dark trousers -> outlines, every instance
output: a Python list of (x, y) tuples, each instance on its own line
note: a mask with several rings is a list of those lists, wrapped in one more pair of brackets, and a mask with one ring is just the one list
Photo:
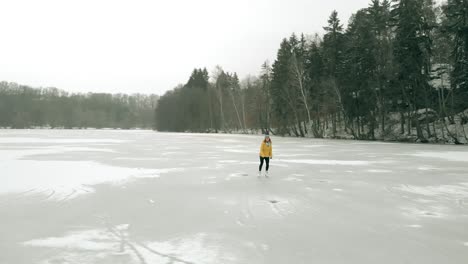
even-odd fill
[(266, 171), (270, 170), (269, 169), (269, 157), (260, 157), (260, 161), (259, 170), (260, 171), (262, 170), (264, 159), (266, 163)]

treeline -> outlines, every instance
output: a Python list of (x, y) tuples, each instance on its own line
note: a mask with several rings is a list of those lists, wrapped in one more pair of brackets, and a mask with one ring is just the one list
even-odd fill
[(136, 94), (132, 95), (118, 94), (92, 93), (83, 94), (77, 93), (70, 93), (54, 88), (34, 88), (14, 83), (0, 82), (0, 127), (17, 128), (47, 127), (56, 128), (154, 128), (154, 110), (159, 96)]
[(211, 82), (209, 76), (207, 69), (195, 69), (185, 85), (181, 85), (173, 90), (168, 92), (159, 99), (156, 111), (157, 129), (161, 131), (171, 131), (182, 132), (186, 131), (205, 132), (213, 132), (235, 130), (242, 130), (259, 127), (264, 121), (262, 120), (265, 116), (264, 108), (268, 106), (263, 93), (268, 91), (260, 89), (258, 80), (246, 80), (242, 89), (238, 76), (234, 73), (225, 72), (222, 68), (218, 66), (213, 73)]
[(274, 65), (264, 64), (260, 75), (240, 82), (236, 74), (226, 72), (219, 67), (209, 76), (207, 69), (195, 69), (187, 83), (162, 96), (156, 111), (158, 129), (170, 131), (202, 131), (268, 129), (275, 133), (299, 136), (334, 137), (349, 135), (357, 139), (389, 139), (396, 134), (421, 141), (449, 139), (458, 144), (460, 137), (460, 128), (464, 129), (468, 120), (463, 111), (468, 108), (468, 0), (449, 0), (440, 6), (431, 0), (372, 0), (367, 8), (361, 9), (351, 17), (346, 28), (341, 22), (336, 11), (332, 12), (322, 34), (293, 36), (282, 40)]

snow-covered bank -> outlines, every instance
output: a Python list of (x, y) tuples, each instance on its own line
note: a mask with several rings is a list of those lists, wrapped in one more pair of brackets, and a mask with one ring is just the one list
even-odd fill
[[(378, 126), (374, 131), (374, 136), (372, 137), (368, 125), (364, 125), (358, 135), (355, 128), (351, 128), (346, 126), (343, 120), (337, 122), (335, 133), (331, 123), (321, 125), (321, 130), (319, 138), (312, 132), (313, 122), (301, 122), (301, 129), (298, 125), (287, 128), (279, 129), (271, 128), (270, 134), (291, 137), (299, 137), (302, 135), (296, 131), (303, 130), (305, 138), (335, 139), (354, 140), (393, 142), (410, 143), (454, 144), (468, 144), (468, 109), (453, 116), (453, 118), (445, 118), (441, 119), (436, 117), (437, 113), (433, 110), (429, 109), (420, 109), (417, 113), (422, 127), (421, 131), (421, 135), (418, 139), (416, 127), (412, 127), (409, 132), (407, 126), (402, 134), (399, 113), (391, 113), (386, 120), (384, 131)], [(220, 134), (259, 135), (265, 132), (261, 129), (231, 129), (227, 131), (218, 130), (216, 131), (204, 131), (204, 133), (211, 134)], [(186, 133), (191, 133), (191, 131), (186, 131)]]
[[(418, 113), (421, 125), (421, 137), (418, 138), (416, 127), (412, 127), (409, 132), (407, 126), (402, 134), (401, 127), (400, 114), (396, 113), (390, 114), (386, 122), (384, 130), (378, 128), (374, 130), (375, 135), (372, 138), (369, 126), (363, 126), (360, 136), (356, 134), (355, 129), (346, 128), (344, 121), (338, 123), (334, 133), (332, 124), (327, 125), (322, 128), (321, 138), (330, 139), (367, 140), (394, 142), (424, 143), (443, 144), (468, 144), (468, 109), (453, 116), (453, 119), (447, 118), (440, 119), (435, 117), (429, 118), (425, 113), (426, 109), (421, 109)], [(314, 138), (314, 134), (310, 131), (313, 124), (302, 123), (303, 127), (309, 128), (304, 137)], [(296, 135), (291, 127), (288, 134), (291, 136)], [(427, 111), (436, 116), (436, 111), (428, 109)], [(297, 126), (295, 129), (298, 130)]]
[(269, 263), (464, 263), (468, 257), (468, 233), (466, 226), (468, 219), (468, 150), (465, 146), (402, 144), (380, 142), (322, 140), (272, 136), (274, 151), (269, 179), (256, 177), (261, 136), (216, 134), (160, 133), (150, 131), (48, 130), (0, 130), (0, 263)]

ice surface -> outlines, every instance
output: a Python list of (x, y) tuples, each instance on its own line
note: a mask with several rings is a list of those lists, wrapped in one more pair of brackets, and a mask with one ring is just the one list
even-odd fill
[(314, 165), (340, 165), (359, 166), (363, 166), (368, 165), (371, 163), (368, 161), (342, 160), (310, 160), (312, 159), (306, 160), (294, 160), (280, 159), (279, 162), (292, 163), (298, 163)]
[(123, 183), (127, 180), (144, 177), (155, 178), (159, 177), (161, 173), (165, 173), (176, 170), (181, 170), (180, 168), (166, 169), (156, 169), (122, 168), (101, 164), (94, 161), (63, 161), (59, 160), (47, 161), (27, 160), (29, 156), (45, 154), (61, 154), (69, 152), (114, 152), (109, 149), (102, 149), (83, 147), (69, 147), (60, 146), (28, 150), (0, 150), (0, 161), (2, 177), (1, 176), (0, 195), (4, 193), (27, 192), (31, 195), (39, 193), (48, 194), (48, 199), (68, 199), (75, 198), (79, 195), (92, 192), (94, 190), (89, 186), (101, 183)]
[(412, 186), (404, 185), (398, 188), (403, 191), (409, 192), (426, 196), (439, 197), (443, 197), (453, 199), (464, 199), (468, 198), (468, 183), (460, 183), (457, 185), (450, 185), (428, 186)]
[(111, 242), (117, 239), (111, 233), (104, 230), (88, 230), (81, 232), (72, 232), (62, 237), (53, 237), (42, 239), (37, 239), (29, 241), (24, 242), (23, 245), (28, 246), (40, 247), (57, 248), (73, 250), (100, 251), (118, 249), (118, 244)]
[(463, 161), (467, 162), (468, 160), (468, 152), (443, 151), (441, 152), (424, 152), (412, 154), (412, 155), (420, 157), (434, 158), (438, 158), (447, 160), (452, 161)]
[(0, 139), (0, 143), (4, 144), (7, 143), (29, 143), (52, 144), (56, 143), (63, 144), (70, 143), (74, 144), (79, 143), (120, 143), (124, 142), (123, 140), (109, 139), (84, 139), (80, 138), (76, 139), (68, 139), (58, 138), (52, 139), (48, 138), (20, 137), (1, 137)]
[(235, 257), (226, 252), (222, 252), (222, 245), (216, 244), (214, 239), (215, 235), (210, 235), (201, 233), (186, 237), (175, 238), (167, 241), (147, 241), (141, 242), (132, 240), (128, 235), (129, 224), (115, 226), (110, 226), (106, 229), (90, 230), (69, 233), (62, 237), (53, 237), (42, 239), (28, 241), (23, 243), (24, 246), (28, 246), (44, 248), (61, 249), (61, 252), (45, 261), (45, 263), (85, 263), (90, 260), (112, 260), (117, 255), (121, 258), (126, 258), (130, 262), (141, 263), (143, 259), (145, 263), (196, 263), (217, 264), (220, 260), (229, 261), (224, 263), (231, 263), (235, 261)]
[(258, 153), (262, 136), (155, 133), (151, 131), (130, 131), (0, 130), (0, 263), (91, 263), (147, 263), (201, 264), (286, 263), (445, 263), (464, 264), (468, 258), (468, 153), (467, 147), (302, 139), (272, 137), (274, 148), (273, 158), (270, 162), (270, 178), (258, 177)]

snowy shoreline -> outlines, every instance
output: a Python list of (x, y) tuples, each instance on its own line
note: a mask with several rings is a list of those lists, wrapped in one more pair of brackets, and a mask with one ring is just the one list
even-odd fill
[[(446, 138), (437, 140), (431, 139), (426, 142), (422, 142), (418, 141), (416, 136), (412, 135), (394, 135), (383, 140), (379, 139), (372, 140), (370, 139), (356, 139), (351, 136), (353, 135), (345, 134), (340, 134), (335, 137), (327, 136), (320, 138), (313, 137), (312, 135), (307, 135), (302, 138), (309, 139), (314, 139), (318, 140), (322, 139), (331, 140), (359, 141), (364, 142), (377, 142), (394, 143), (417, 144), (444, 145), (467, 145), (468, 141), (464, 137), (460, 135), (459, 139), (459, 144), (457, 144), (452, 140)], [(250, 130), (246, 132), (241, 130), (237, 131), (199, 132), (193, 132), (189, 131), (181, 132), (159, 131), (147, 128), (131, 128), (127, 129), (121, 128), (50, 128), (46, 127), (24, 128), (21, 129), (0, 127), (0, 130), (10, 131), (45, 130), (70, 131), (78, 130), (76, 131), (151, 131), (161, 133), (186, 134), (202, 134), (211, 135), (215, 134), (226, 135), (263, 135), (262, 130)], [(274, 136), (288, 138), (301, 138), (291, 135), (277, 135), (271, 134)], [(467, 127), (465, 131), (468, 131), (468, 125), (464, 125)]]

